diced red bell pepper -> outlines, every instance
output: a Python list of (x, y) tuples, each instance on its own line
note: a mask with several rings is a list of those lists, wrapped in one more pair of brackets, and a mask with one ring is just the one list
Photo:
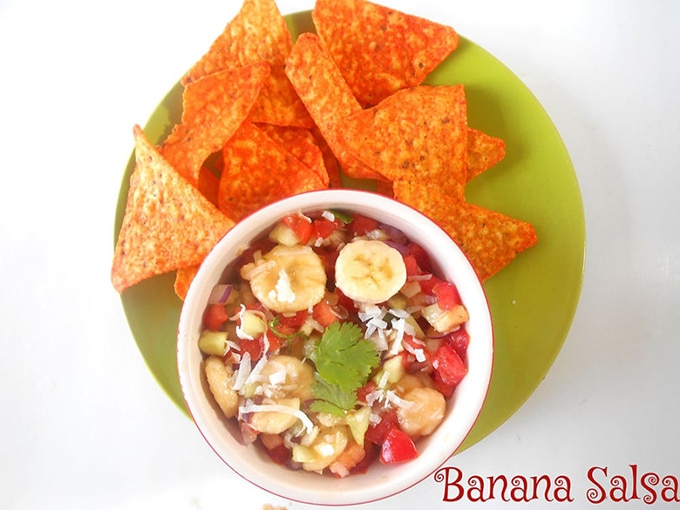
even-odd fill
[(312, 223), (309, 219), (298, 214), (291, 214), (283, 218), (282, 222), (294, 232), (302, 244), (306, 244), (311, 238), (314, 231), (314, 227)]
[(400, 429), (398, 425), (392, 424), (387, 432), (385, 439), (381, 446), (380, 455), (380, 461), (384, 464), (393, 464), (407, 461), (417, 457), (418, 453), (414, 443), (406, 433)]
[(443, 281), (433, 286), (432, 292), (437, 299), (438, 306), (444, 311), (447, 311), (462, 303), (457, 287), (453, 283)]
[(212, 304), (207, 307), (203, 317), (204, 323), (206, 328), (212, 331), (219, 331), (222, 327), (229, 317), (225, 307), (223, 304)]

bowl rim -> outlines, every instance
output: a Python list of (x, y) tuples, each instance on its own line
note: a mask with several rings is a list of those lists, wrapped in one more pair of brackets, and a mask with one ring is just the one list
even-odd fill
[[(305, 192), (278, 200), (246, 216), (227, 232), (205, 258), (191, 284), (182, 306), (177, 332), (177, 367), (183, 399), (194, 424), (210, 447), (231, 470), (246, 481), (272, 494), (302, 503), (323, 506), (353, 505), (373, 502), (388, 498), (407, 490), (438, 471), (456, 452), (469, 434), (480, 415), (489, 392), (494, 363), (495, 339), (489, 303), (482, 282), (468, 258), (453, 239), (433, 220), (415, 208), (384, 195), (366, 190), (337, 188)], [(413, 222), (389, 212), (387, 208), (395, 208), (399, 212), (408, 214), (424, 227), (426, 233), (436, 235), (436, 241), (453, 244), (456, 263), (468, 266), (460, 269), (474, 289), (470, 290), (483, 305), (480, 309), (484, 314), (475, 318), (475, 324), (480, 323), (479, 331), (487, 340), (486, 345), (473, 344), (479, 348), (486, 347), (485, 364), (479, 368), (475, 381), (480, 387), (472, 397), (472, 402), (464, 401), (467, 406), (466, 420), (451, 440), (444, 434), (446, 448), (439, 448), (436, 455), (427, 446), (433, 436), (441, 439), (442, 434), (421, 438), (418, 442), (425, 442), (426, 459), (417, 464), (417, 458), (401, 466), (387, 466), (390, 472), (400, 467), (399, 477), (385, 476), (384, 489), (374, 486), (353, 492), (346, 481), (369, 475), (356, 475), (341, 479), (329, 477), (337, 488), (330, 503), (327, 490), (309, 490), (296, 484), (267, 479), (267, 475), (251, 467), (248, 462), (222, 448), (222, 441), (205, 415), (204, 406), (199, 405), (198, 390), (192, 376), (192, 362), (189, 357), (191, 342), (196, 344), (195, 336), (191, 337), (191, 329), (195, 327), (197, 311), (205, 308), (208, 293), (205, 289), (220, 278), (214, 274), (224, 275), (224, 270), (239, 252), (270, 229), (276, 220), (294, 211), (309, 212), (325, 208), (374, 210), (366, 214), (388, 224)], [(226, 261), (223, 252), (235, 254)], [(309, 479), (319, 475), (304, 472)], [(276, 466), (281, 470), (297, 473), (284, 467)], [(446, 406), (453, 406), (453, 397)], [(470, 378), (468, 373), (461, 386)], [(394, 220), (382, 219), (390, 215)], [(439, 255), (437, 267), (443, 259)], [(259, 227), (250, 226), (254, 221)], [(426, 244), (425, 249), (432, 255)]]

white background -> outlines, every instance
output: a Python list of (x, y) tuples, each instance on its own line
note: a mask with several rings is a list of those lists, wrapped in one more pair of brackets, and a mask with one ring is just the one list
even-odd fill
[[(144, 122), (171, 86), (205, 50), (241, 5), (235, 0), (87, 2), (83, 0), (0, 0), (0, 451), (0, 506), (4, 509), (259, 509), (265, 503), (305, 508), (255, 489), (232, 474), (204, 443), (192, 424), (169, 400), (148, 371), (127, 326), (119, 298), (109, 283), (115, 209), (123, 172), (132, 148), (131, 125)], [(385, 4), (449, 24), (500, 59), (527, 84), (553, 119), (572, 157), (583, 195), (587, 227), (586, 271), (581, 301), (571, 330), (556, 363), (527, 403), (492, 435), (448, 462), (469, 475), (565, 475), (571, 480), (574, 502), (555, 505), (564, 508), (646, 508), (642, 501), (594, 506), (585, 499), (587, 469), (599, 465), (630, 479), (630, 463), (641, 470), (680, 477), (679, 407), (680, 313), (680, 119), (679, 39), (680, 3), (672, 1), (573, 0), (566, 2), (484, 0), (447, 2), (383, 0)], [(370, 508), (515, 508), (510, 502), (453, 504), (443, 501), (443, 487), (429, 478), (415, 488)], [(283, 14), (313, 7), (313, 1), (278, 0)], [(530, 508), (552, 507), (536, 501)]]

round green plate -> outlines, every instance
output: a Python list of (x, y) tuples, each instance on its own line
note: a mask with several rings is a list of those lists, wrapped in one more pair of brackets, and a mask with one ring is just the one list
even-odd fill
[[(534, 223), (538, 236), (538, 244), (520, 255), (508, 266), (484, 284), (492, 312), (495, 335), (495, 362), (489, 395), (477, 423), (463, 445), (464, 449), (484, 438), (517, 411), (546, 375), (563, 344), (575, 313), (582, 285), (585, 241), (585, 221), (579, 187), (569, 156), (556, 129), (537, 99), (511, 71), (486, 51), (462, 37), (457, 50), (428, 77), (428, 84), (464, 84), (467, 92), (469, 125), (506, 140), (506, 156), (501, 163), (471, 181), (467, 188), (467, 201)], [(173, 290), (174, 273), (146, 280), (122, 294), (122, 302), (133, 336), (151, 372), (170, 398), (183, 412), (187, 413), (179, 384), (176, 363), (176, 332), (181, 305)], [(178, 83), (160, 103), (144, 128), (151, 141), (159, 143), (180, 119), (182, 88)], [(121, 187), (115, 221), (115, 238), (119, 230), (124, 212), (129, 178), (135, 163), (131, 156)], [(286, 16), (292, 35), (313, 30), (310, 12)]]

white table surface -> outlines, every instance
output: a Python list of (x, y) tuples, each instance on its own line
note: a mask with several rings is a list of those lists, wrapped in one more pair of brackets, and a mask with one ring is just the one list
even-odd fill
[[(87, 2), (83, 0), (0, 0), (0, 275), (0, 507), (4, 509), (259, 509), (265, 502), (295, 509), (308, 507), (276, 498), (240, 480), (212, 453), (189, 420), (169, 400), (149, 372), (128, 329), (119, 298), (109, 283), (114, 215), (122, 175), (132, 148), (131, 125), (143, 124), (169, 88), (204, 51), (239, 7), (237, 0)], [(449, 461), (467, 476), (565, 476), (570, 480), (573, 503), (536, 502), (529, 508), (648, 508), (642, 500), (596, 505), (586, 499), (589, 468), (608, 467), (608, 477), (598, 476), (603, 484), (617, 474), (631, 481), (631, 463), (643, 471), (680, 478), (679, 408), (680, 312), (680, 75), (678, 71), (680, 4), (674, 1), (575, 0), (568, 2), (477, 0), (468, 2), (384, 0), (387, 5), (447, 23), (500, 59), (524, 81), (547, 110), (569, 150), (580, 183), (587, 224), (586, 272), (579, 308), (563, 348), (547, 376), (523, 407), (489, 437)], [(444, 500), (444, 486), (428, 478), (416, 487), (370, 508), (521, 508), (511, 502), (455, 504)], [(312, 8), (313, 0), (279, 0), (280, 11), (287, 13)]]

